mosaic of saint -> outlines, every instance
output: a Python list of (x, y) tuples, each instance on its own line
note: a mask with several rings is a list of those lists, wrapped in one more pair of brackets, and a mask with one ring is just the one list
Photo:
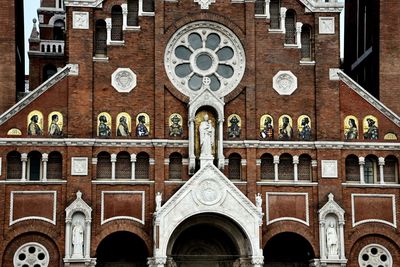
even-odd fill
[(173, 113), (169, 118), (169, 135), (175, 137), (182, 136), (183, 132), (182, 121), (182, 117), (181, 115), (177, 113)]
[(358, 122), (357, 117), (349, 115), (351, 116), (347, 116), (344, 121), (344, 131), (345, 139), (348, 140), (358, 139)]
[(116, 118), (116, 135), (118, 136), (125, 137), (130, 136), (131, 132), (131, 119), (130, 115), (124, 112), (120, 113), (119, 113)]
[(236, 114), (233, 114), (228, 117), (228, 137), (233, 138), (240, 137), (241, 127), (241, 120), (240, 116)]
[(48, 117), (48, 133), (49, 135), (54, 137), (58, 137), (62, 136), (63, 121), (63, 117), (61, 113), (56, 111), (52, 112), (51, 112)]
[(150, 123), (150, 119), (148, 114), (144, 113), (140, 113), (137, 115), (136, 122), (136, 136), (139, 137), (147, 136), (149, 135)]
[(292, 120), (290, 116), (286, 115), (282, 115), (279, 119), (279, 130), (278, 139), (284, 141), (291, 140), (293, 135)]
[(28, 116), (28, 124), (27, 129), (28, 135), (32, 136), (36, 136), (44, 134), (43, 133), (43, 116), (41, 112), (36, 110), (31, 112), (30, 112)]
[(272, 140), (274, 137), (274, 131), (273, 120), (272, 116), (268, 115), (269, 114), (265, 114), (261, 117), (260, 122), (260, 137), (263, 139)]
[(103, 112), (98, 115), (98, 128), (97, 135), (100, 137), (110, 137), (111, 135), (111, 126), (112, 121), (111, 117), (108, 113), (104, 112)]

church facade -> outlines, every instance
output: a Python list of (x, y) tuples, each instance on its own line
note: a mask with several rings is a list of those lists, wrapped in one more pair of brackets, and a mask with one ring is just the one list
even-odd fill
[(0, 244), (1, 266), (98, 266), (102, 267), (245, 266), (261, 267), (324, 266), (338, 267), (377, 266), (400, 266), (399, 197), (400, 117), (339, 69), (339, 15), (344, 5), (334, 0), (155, 0), (64, 0), (43, 2), (39, 14), (39, 32), (33, 27), (30, 50), (33, 90), (0, 116), (0, 192), (1, 196), (0, 225), (3, 240)]

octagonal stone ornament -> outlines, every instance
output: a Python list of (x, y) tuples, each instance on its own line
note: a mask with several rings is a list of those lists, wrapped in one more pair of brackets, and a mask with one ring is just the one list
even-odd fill
[(112, 85), (118, 92), (123, 93), (127, 93), (134, 89), (136, 87), (137, 83), (137, 77), (135, 73), (129, 68), (119, 68), (112, 73), (111, 81)]
[(291, 95), (297, 88), (297, 77), (290, 71), (279, 71), (273, 78), (273, 87), (276, 92), (281, 95)]

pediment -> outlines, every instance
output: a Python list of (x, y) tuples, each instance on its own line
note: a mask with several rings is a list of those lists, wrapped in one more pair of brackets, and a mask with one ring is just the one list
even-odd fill
[(224, 117), (224, 101), (216, 95), (213, 91), (206, 87), (206, 88), (202, 87), (204, 88), (201, 93), (200, 93), (190, 100), (189, 105), (189, 117), (194, 118), (196, 112), (200, 107), (205, 106), (209, 106), (214, 107), (218, 114), (219, 119)]
[(84, 214), (85, 216), (85, 220), (91, 220), (91, 213), (92, 209), (82, 198), (82, 194), (79, 190), (76, 194), (77, 197), (76, 198), (65, 210), (66, 214), (66, 221), (71, 221), (72, 219), (73, 214), (76, 212), (80, 212)]
[(319, 211), (319, 221), (325, 221), (326, 216), (329, 214), (335, 214), (338, 218), (339, 222), (344, 222), (344, 217), (345, 211), (340, 206), (334, 199), (334, 196), (331, 192), (328, 196), (328, 201)]
[[(164, 255), (168, 244), (168, 241), (174, 230), (183, 222), (190, 217), (199, 214), (210, 213), (222, 215), (229, 218), (238, 225), (252, 242), (253, 244), (258, 244), (259, 238), (259, 228), (262, 221), (262, 214), (252, 202), (221, 172), (213, 164), (208, 164), (201, 169), (174, 194), (155, 214), (155, 227), (158, 227), (160, 245), (157, 250), (159, 255)], [(252, 248), (252, 255), (259, 255), (259, 247), (255, 245)]]

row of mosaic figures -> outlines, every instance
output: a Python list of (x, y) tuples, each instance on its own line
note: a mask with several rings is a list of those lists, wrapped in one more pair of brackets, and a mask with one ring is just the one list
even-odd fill
[[(34, 110), (29, 113), (27, 117), (27, 134), (31, 136), (37, 136), (44, 135), (44, 120), (43, 115), (39, 110)], [(62, 129), (63, 127), (63, 116), (59, 111), (54, 111), (48, 114), (48, 124), (47, 135), (55, 137), (59, 137), (63, 135)], [(18, 128), (13, 128), (8, 131), (8, 135), (22, 135), (22, 133)]]
[[(290, 116), (285, 114), (281, 116), (278, 121), (278, 129), (277, 139), (285, 141), (294, 139), (293, 132), (293, 121)], [(263, 114), (260, 119), (260, 138), (267, 140), (274, 140), (275, 136), (274, 121), (272, 116), (268, 114)], [(297, 121), (298, 138), (301, 140), (311, 140), (312, 136), (311, 127), (311, 120), (309, 116), (305, 115), (300, 115)], [(241, 127), (241, 120), (240, 116), (236, 114), (233, 114), (228, 117), (228, 137), (233, 138), (240, 137)]]
[[(369, 115), (364, 117), (363, 122), (363, 138), (369, 140), (375, 140), (379, 138), (379, 135), (378, 122), (377, 118), (371, 115)], [(359, 139), (359, 125), (358, 120), (355, 116), (351, 115), (345, 118), (344, 123), (344, 136), (346, 140), (350, 140)]]

